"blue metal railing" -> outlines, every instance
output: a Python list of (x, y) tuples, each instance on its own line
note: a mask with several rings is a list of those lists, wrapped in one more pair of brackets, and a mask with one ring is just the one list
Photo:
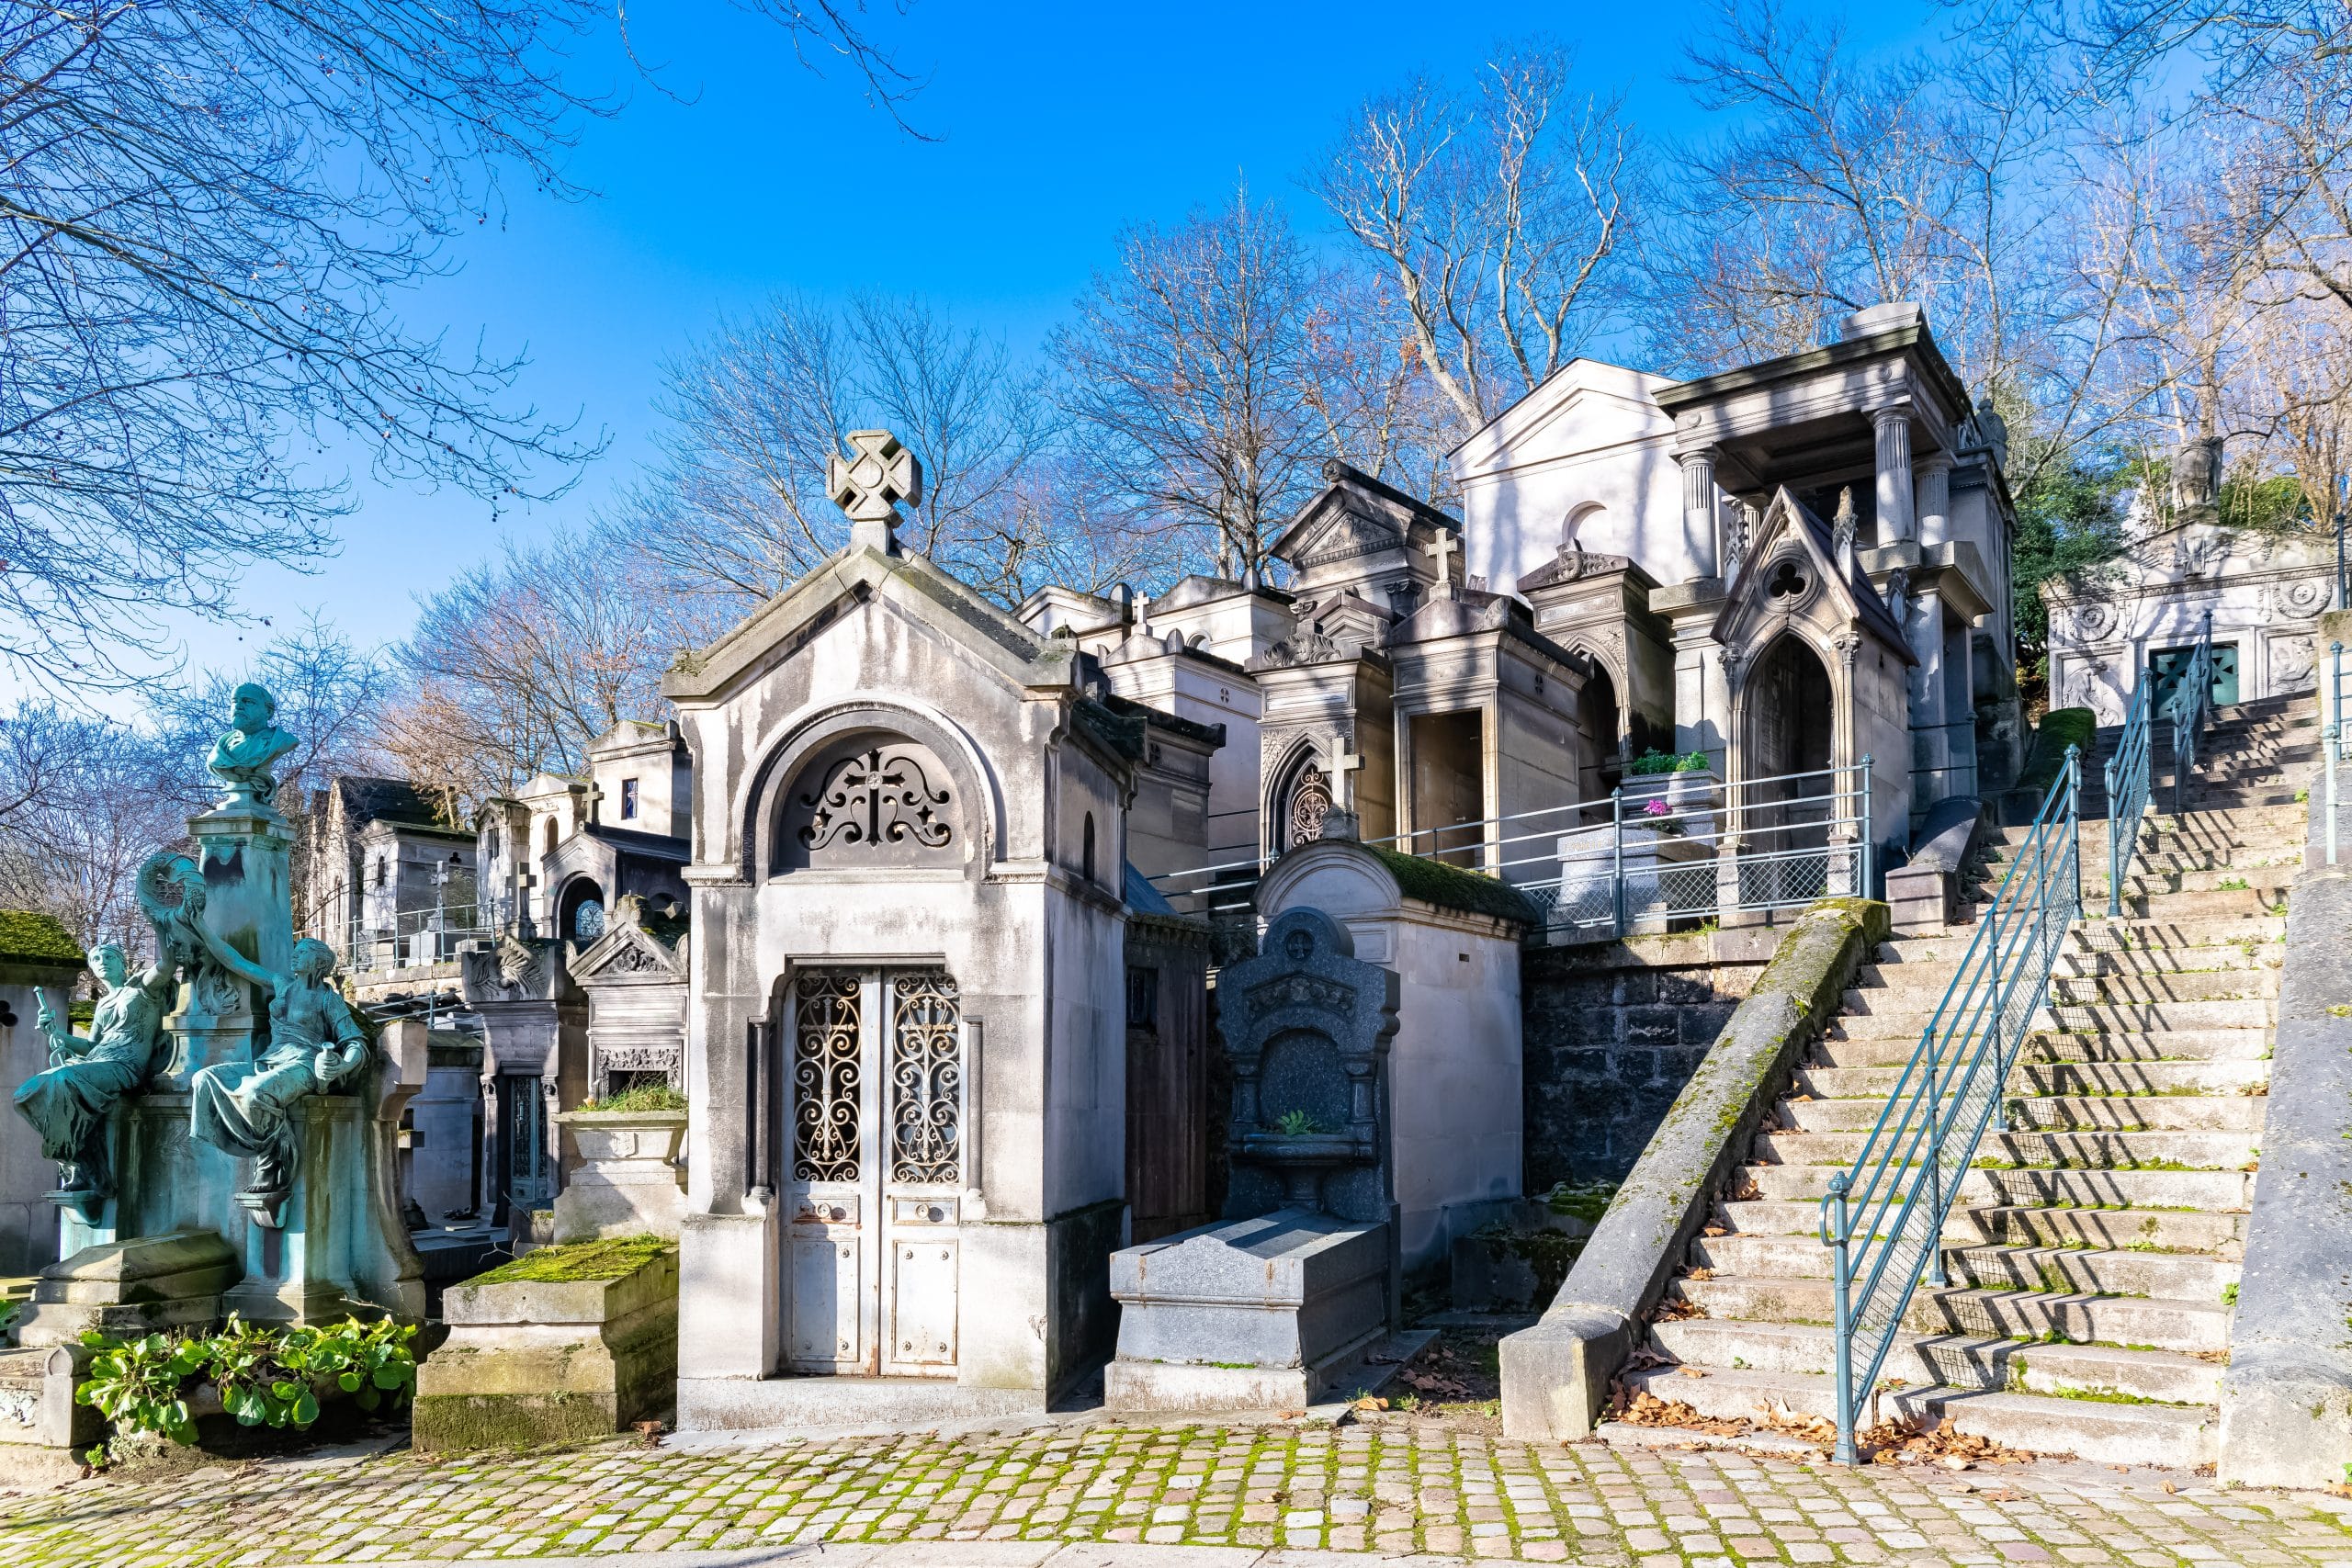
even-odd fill
[(2174, 726), (2174, 815), (2178, 816), (2184, 808), (2187, 782), (2195, 763), (2199, 739), (2214, 711), (2211, 694), (2213, 665), (2211, 609), (2203, 613), (2200, 632), (2188, 661), (2166, 706)]
[(2121, 918), (2120, 894), (2135, 856), (2138, 829), (2150, 795), (2150, 694), (2154, 682), (2144, 677), (2136, 683), (2121, 735), (2104, 770), (2109, 812), (2108, 917)]
[[(2344, 644), (2339, 639), (2330, 644), (2329, 701), (2325, 712), (2326, 722), (2322, 733), (2325, 792), (2325, 863), (2332, 866), (2339, 863), (2338, 820), (2339, 794), (2338, 774), (2344, 735), (2343, 701), (2344, 673)], [(2343, 516), (2338, 514), (2339, 563), (2342, 557)]]
[(2050, 975), (2069, 927), (2079, 916), (2079, 749), (2069, 746), (2062, 773), (2054, 782), (1853, 1166), (1833, 1177), (1821, 1206), (1820, 1238), (1833, 1252), (1838, 1461), (1857, 1462), (1856, 1429), (1866, 1394), (1873, 1387), (1918, 1284), (1943, 1285), (1942, 1225), (1997, 1108), (2017, 1054), (2047, 995)]

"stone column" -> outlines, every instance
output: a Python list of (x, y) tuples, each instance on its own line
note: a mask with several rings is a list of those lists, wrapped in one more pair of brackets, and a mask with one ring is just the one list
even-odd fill
[[(290, 916), (290, 857), (293, 840), (291, 823), (269, 807), (234, 799), (187, 820), (194, 853), (206, 885), (204, 924), (225, 943), (262, 967), (280, 975), (291, 972), (294, 940)], [(174, 1091), (186, 1090), (194, 1073), (211, 1065), (250, 1059), (257, 1019), (268, 1001), (243, 978), (223, 976), (216, 987), (182, 981), (175, 1010), (164, 1021), (173, 1053), (154, 1087)]]
[(1918, 541), (1923, 545), (1945, 543), (1949, 536), (1949, 479), (1953, 464), (1950, 454), (1938, 452), (1921, 457), (1917, 464), (1916, 511)]
[(1878, 543), (1883, 545), (1913, 541), (1917, 536), (1913, 514), (1914, 495), (1909, 424), (1911, 410), (1906, 403), (1875, 411), (1871, 414), (1875, 436)]
[(1719, 575), (1719, 509), (1714, 477), (1716, 448), (1707, 447), (1675, 455), (1682, 472), (1684, 525), (1700, 576), (1713, 577)]

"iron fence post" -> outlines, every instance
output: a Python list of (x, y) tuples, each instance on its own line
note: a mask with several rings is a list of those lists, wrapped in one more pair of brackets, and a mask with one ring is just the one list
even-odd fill
[(1849, 1466), (1860, 1462), (1855, 1439), (1857, 1401), (1852, 1385), (1852, 1337), (1849, 1244), (1849, 1173), (1841, 1170), (1832, 1178), (1827, 1190), (1832, 1211), (1835, 1335), (1834, 1347), (1838, 1434), (1833, 1461)]
[(2337, 725), (2330, 724), (2323, 731), (2323, 740), (2324, 755), (2325, 862), (2330, 866), (2336, 865), (2338, 858), (2338, 837), (2337, 810), (2338, 807), (2337, 749), (2339, 731)]
[[(2079, 917), (2081, 904), (2080, 890), (2079, 801), (2081, 762), (2079, 747), (2069, 746), (2066, 755), (2070, 799), (2067, 814), (2069, 839), (2069, 854), (2074, 869), (2072, 891), (2075, 916)], [(2109, 799), (2110, 816), (2113, 811), (2113, 795), (2110, 787)], [(2114, 886), (2112, 860), (2110, 865), (2110, 886)]]
[(2336, 573), (2334, 608), (2340, 611), (2352, 606), (2347, 601), (2347, 587), (2346, 537), (2346, 513), (2340, 509), (2334, 514)]
[(1857, 804), (1857, 815), (1860, 822), (1861, 845), (1859, 860), (1859, 884), (1853, 891), (1853, 896), (1864, 898), (1875, 898), (1878, 895), (1872, 885), (1874, 860), (1874, 818), (1871, 796), (1872, 757), (1867, 753), (1860, 759), (1860, 797)]
[(2108, 795), (2109, 847), (2108, 915), (2109, 919), (2120, 918), (2120, 872), (2123, 862), (2119, 838), (2121, 829), (2120, 766), (2124, 763), (2124, 752), (2130, 739), (2128, 728), (2125, 737), (2118, 742), (2116, 753), (2108, 760), (2103, 772)]
[(2340, 639), (2331, 643), (2331, 698), (2328, 720), (2340, 730), (2343, 720), (2342, 707), (2343, 689), (2343, 660), (2344, 645)]
[(1623, 871), (1623, 784), (1612, 790), (1612, 922), (1615, 935), (1622, 940), (1627, 933), (1627, 924)]

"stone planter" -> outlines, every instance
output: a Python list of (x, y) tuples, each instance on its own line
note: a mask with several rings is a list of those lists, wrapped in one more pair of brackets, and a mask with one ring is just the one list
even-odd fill
[(421, 1451), (583, 1441), (661, 1416), (673, 1403), (677, 1362), (678, 1259), (670, 1248), (616, 1278), (498, 1280), (452, 1286), (443, 1301), (450, 1337), (419, 1365), (412, 1443)]
[(684, 1172), (676, 1161), (689, 1122), (685, 1111), (613, 1112), (575, 1110), (551, 1118), (570, 1133), (580, 1161), (554, 1202), (554, 1242), (559, 1245), (637, 1235), (653, 1235), (674, 1240), (679, 1236), (684, 1207)]
[(1721, 798), (1721, 780), (1710, 770), (1629, 776), (1623, 782), (1623, 807), (1628, 827), (1645, 819), (1645, 813), (1652, 801), (1663, 801), (1674, 813), (1672, 819), (1681, 827), (1680, 837), (1708, 846), (1711, 852), (1717, 831), (1715, 808)]

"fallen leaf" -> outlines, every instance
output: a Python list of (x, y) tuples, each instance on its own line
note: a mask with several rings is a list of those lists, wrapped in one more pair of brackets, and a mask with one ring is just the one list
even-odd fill
[(1680, 1375), (1691, 1378), (1704, 1378), (1709, 1374), (1703, 1370), (1696, 1367), (1685, 1366), (1679, 1369)]

